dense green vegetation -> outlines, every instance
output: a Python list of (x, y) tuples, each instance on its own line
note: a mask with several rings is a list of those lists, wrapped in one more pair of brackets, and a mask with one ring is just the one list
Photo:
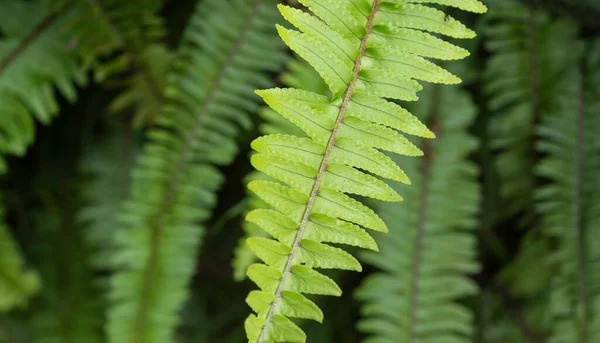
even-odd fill
[(600, 341), (600, 138), (600, 5), (594, 0), (289, 0), (0, 0), (0, 343), (336, 342), (395, 343), (595, 343)]

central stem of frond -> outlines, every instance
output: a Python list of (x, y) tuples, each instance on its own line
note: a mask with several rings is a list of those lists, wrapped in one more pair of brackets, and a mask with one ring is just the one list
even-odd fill
[(304, 214), (301, 221), (289, 256), (273, 300), (268, 312), (265, 324), (262, 329), (259, 337), (256, 343), (263, 343), (267, 337), (268, 328), (272, 321), (275, 310), (284, 290), (285, 284), (293, 265), (294, 258), (303, 236), (304, 231), (310, 219), (314, 203), (318, 194), (321, 183), (329, 162), (330, 155), (335, 145), (337, 134), (342, 123), (349, 103), (350, 103), (356, 85), (359, 79), (359, 73), (361, 69), (361, 63), (364, 56), (368, 40), (372, 32), (375, 15), (379, 8), (380, 0), (374, 0), (371, 11), (366, 24), (366, 32), (361, 41), (358, 56), (354, 62), (353, 73), (353, 79), (349, 84), (343, 100), (340, 106), (336, 121), (331, 133), (330, 138), (325, 150), (322, 161), (315, 179), (315, 181), (308, 200)]

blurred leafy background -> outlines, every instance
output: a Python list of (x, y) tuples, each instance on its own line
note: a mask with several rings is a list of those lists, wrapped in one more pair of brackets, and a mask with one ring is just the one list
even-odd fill
[[(253, 89), (288, 85), (326, 94), (326, 87), (312, 69), (285, 50), (273, 27), (281, 21), (274, 0), (88, 0), (0, 0), (0, 8), (0, 234), (0, 343), (43, 342), (240, 342), (245, 340), (242, 323), (250, 310), (243, 300), (252, 286), (243, 275), (253, 256), (239, 241), (258, 229), (243, 221), (243, 215), (260, 201), (247, 191), (244, 184), (255, 176), (249, 163), (249, 141), (261, 134), (298, 130), (261, 104)], [(311, 342), (402, 342), (453, 343), (428, 341), (428, 332), (455, 330), (458, 342), (502, 343), (523, 342), (595, 343), (600, 336), (600, 138), (600, 2), (593, 0), (488, 0), (489, 12), (478, 17), (444, 8), (476, 30), (478, 39), (462, 44), (472, 54), (467, 60), (443, 65), (465, 81), (459, 86), (426, 85), (418, 103), (404, 104), (438, 134), (436, 141), (416, 142), (427, 153), (424, 158), (399, 161), (413, 180), (413, 186), (396, 189), (405, 199), (404, 203), (373, 204), (390, 228), (390, 234), (377, 236), (380, 253), (358, 254), (366, 269), (361, 273), (333, 273), (344, 292), (341, 298), (316, 298), (326, 314), (324, 323), (301, 322)], [(456, 277), (449, 290), (439, 289), (440, 281), (420, 273), (437, 267)], [(435, 299), (446, 299), (457, 306), (436, 307)]]

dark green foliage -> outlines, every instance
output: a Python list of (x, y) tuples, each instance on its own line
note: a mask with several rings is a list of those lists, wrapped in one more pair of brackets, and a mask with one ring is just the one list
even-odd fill
[[(489, 110), (496, 113), (490, 124), (493, 148), (499, 151), (496, 165), (501, 182), (501, 192), (508, 205), (506, 211), (510, 213), (518, 212), (524, 215), (525, 224), (532, 225), (533, 192), (536, 186), (536, 177), (533, 169), (537, 158), (535, 128), (547, 111), (552, 108), (551, 100), (556, 92), (560, 92), (558, 82), (569, 67), (576, 63), (582, 46), (576, 42), (577, 27), (573, 22), (566, 20), (556, 21), (551, 19), (547, 13), (534, 10), (513, 2), (508, 1), (492, 8), (489, 15), (489, 25), (485, 31), (485, 46), (492, 55), (488, 61), (485, 74), (487, 81), (485, 86), (486, 92), (490, 95)], [(564, 49), (556, 49), (561, 45)]]
[(380, 252), (364, 254), (362, 259), (383, 271), (367, 277), (356, 294), (357, 298), (366, 302), (363, 311), (365, 319), (358, 323), (360, 329), (372, 336), (368, 342), (417, 342), (426, 339), (436, 342), (474, 342), (473, 314), (467, 307), (457, 302), (463, 297), (478, 295), (478, 286), (465, 275), (479, 272), (476, 254), (476, 238), (473, 233), (478, 227), (477, 215), (479, 200), (479, 191), (477, 181), (478, 167), (467, 158), (477, 147), (478, 143), (466, 130), (476, 115), (474, 104), (465, 91), (457, 87), (448, 88), (431, 86), (423, 90), (420, 101), (412, 109), (413, 113), (432, 128), (437, 137), (434, 141), (424, 140), (419, 145), (428, 157), (421, 160), (408, 160), (401, 161), (412, 181), (412, 186), (396, 188), (404, 198), (404, 204), (383, 204), (378, 211), (390, 226), (390, 234), (379, 237)]
[[(204, 230), (201, 223), (209, 218), (215, 203), (215, 194), (224, 179), (214, 165), (230, 164), (237, 151), (235, 138), (240, 129), (248, 129), (251, 121), (247, 114), (258, 109), (257, 97), (252, 93), (255, 88), (269, 85), (271, 81), (264, 73), (270, 71), (277, 71), (283, 59), (273, 26), (276, 16), (276, 9), (270, 1), (238, 1), (234, 4), (212, 0), (199, 5), (192, 16), (182, 39), (175, 63), (169, 75), (166, 94), (169, 99), (157, 121), (159, 127), (150, 129), (148, 139), (132, 173), (131, 195), (124, 203), (120, 217), (123, 227), (115, 235), (116, 253), (110, 258), (117, 270), (111, 281), (107, 332), (110, 342), (171, 343), (178, 311), (187, 297), (187, 287), (193, 275), (197, 252)], [(273, 50), (267, 57), (261, 54), (268, 48)]]
[(76, 57), (68, 46), (66, 38), (60, 31), (60, 24), (65, 21), (54, 13), (48, 14), (43, 5), (44, 1), (23, 2), (16, 0), (8, 0), (0, 2), (0, 100), (2, 104), (0, 119), (0, 154), (8, 154), (23, 155), (34, 138), (35, 130), (34, 118), (45, 124), (49, 124), (51, 120), (59, 111), (59, 106), (54, 97), (54, 88), (58, 89), (61, 95), (73, 102), (76, 98), (75, 83), (85, 84), (85, 75), (77, 63)]
[(539, 200), (538, 212), (542, 217), (542, 229), (559, 242), (555, 257), (557, 261), (557, 275), (553, 275), (553, 318), (552, 343), (567, 342), (588, 343), (600, 340), (600, 287), (600, 179), (597, 174), (600, 169), (600, 140), (592, 133), (600, 127), (600, 99), (597, 92), (597, 85), (600, 75), (600, 45), (594, 43), (587, 59), (572, 69), (559, 84), (562, 92), (553, 99), (554, 105), (538, 128), (539, 139), (538, 148), (546, 156), (537, 169), (539, 175), (550, 182), (539, 189), (537, 196)]
[(62, 15), (66, 17), (63, 29), (68, 37), (70, 46), (79, 52), (85, 66), (92, 68), (96, 80), (100, 82), (108, 79), (112, 84), (127, 88), (113, 100), (110, 107), (112, 111), (122, 111), (132, 107), (134, 111), (134, 124), (138, 126), (150, 124), (155, 120), (164, 101), (163, 90), (166, 81), (165, 76), (170, 60), (170, 54), (160, 40), (164, 33), (162, 19), (155, 15), (160, 6), (161, 0), (134, 0), (130, 1), (112, 0), (52, 0), (56, 15)]
[[(285, 244), (297, 228), (276, 211), (267, 212), (290, 230), (274, 230), (253, 209), (301, 210), (315, 158), (291, 152), (307, 147), (292, 143), (275, 152), (277, 142), (255, 137), (276, 134), (299, 136), (311, 148), (325, 145), (351, 82), (355, 85), (334, 143), (350, 149), (369, 143), (362, 159), (340, 161), (330, 170), (348, 172), (346, 163), (356, 164), (350, 178), (323, 179), (315, 197), (334, 194), (326, 188), (338, 188), (348, 195), (337, 199), (354, 208), (308, 216), (310, 221), (342, 216), (341, 230), (303, 231), (302, 257), (294, 262), (294, 282), (310, 274), (306, 283), (285, 284), (271, 321), (290, 328), (251, 342), (306, 341), (307, 343), (600, 343), (600, 3), (595, 0), (0, 0), (0, 343), (238, 343), (248, 339), (243, 323), (249, 312), (245, 299), (259, 312), (254, 323), (259, 325), (273, 285), (281, 280), (264, 278), (277, 267), (255, 270), (246, 278), (247, 267), (259, 262), (252, 249), (274, 267), (288, 256)], [(292, 191), (272, 186), (251, 188), (267, 195), (268, 204), (245, 186), (253, 179), (290, 182)], [(374, 105), (356, 109), (355, 101), (371, 100), (401, 113), (412, 125), (377, 111)], [(341, 293), (340, 298), (287, 293), (286, 285), (299, 291)], [(254, 91), (278, 86), (278, 91), (259, 91), (283, 116), (264, 105)], [(362, 262), (362, 274), (318, 267), (361, 268), (350, 255)], [(424, 157), (388, 156), (370, 146)], [(375, 233), (370, 241), (363, 228), (373, 225), (389, 234)], [(407, 186), (373, 176), (377, 173), (411, 183)], [(285, 203), (269, 196), (280, 194), (301, 204)], [(369, 35), (365, 35), (374, 5), (378, 6)], [(385, 204), (367, 197), (404, 200)], [(261, 224), (284, 243), (274, 243)], [(257, 174), (250, 161), (272, 176)], [(463, 85), (435, 85), (432, 80)], [(406, 129), (418, 138), (394, 131)], [(281, 90), (286, 86), (311, 92)], [(256, 293), (255, 279), (265, 290)], [(359, 245), (380, 251), (361, 251)]]

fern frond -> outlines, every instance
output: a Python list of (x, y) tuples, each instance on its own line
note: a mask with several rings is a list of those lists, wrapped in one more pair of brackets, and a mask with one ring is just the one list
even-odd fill
[(419, 342), (425, 340), (433, 342), (473, 342), (473, 314), (464, 306), (457, 302), (460, 298), (478, 293), (477, 285), (464, 274), (475, 274), (479, 268), (476, 258), (476, 238), (472, 231), (476, 226), (479, 201), (478, 176), (478, 167), (467, 158), (477, 147), (477, 142), (467, 131), (475, 116), (476, 109), (467, 92), (456, 87), (443, 88), (435, 85), (425, 89), (413, 111), (418, 118), (429, 123), (437, 137), (435, 141), (423, 140), (419, 146), (425, 153), (426, 159), (405, 159), (398, 161), (411, 177), (412, 187), (394, 187), (397, 191), (404, 194), (406, 205), (386, 203), (381, 206), (379, 213), (390, 225), (390, 233), (379, 240), (380, 253), (365, 253), (363, 260), (383, 270), (368, 277), (355, 295), (367, 304), (363, 307), (364, 319), (359, 322), (359, 328), (372, 336), (364, 342)]
[(32, 249), (37, 258), (37, 263), (44, 285), (32, 317), (32, 343), (81, 342), (98, 343), (102, 342), (102, 334), (101, 297), (97, 297), (97, 289), (94, 281), (94, 270), (89, 266), (91, 248), (86, 243), (84, 235), (84, 228), (76, 224), (74, 218), (76, 202), (72, 193), (71, 196), (56, 196), (56, 208), (45, 210), (41, 210), (32, 216), (37, 231), (35, 236), (38, 240), (32, 243)]
[(0, 111), (0, 153), (22, 156), (33, 140), (35, 133), (35, 119), (46, 125), (58, 113), (58, 105), (54, 95), (54, 88), (57, 88), (61, 95), (71, 102), (77, 97), (74, 83), (81, 85), (85, 83), (85, 75), (77, 63), (76, 55), (71, 52), (59, 29), (61, 18), (57, 13), (46, 11), (42, 1), (33, 1), (27, 2), (7, 0), (0, 3), (0, 100), (2, 104)]
[(554, 99), (553, 110), (548, 112), (538, 129), (540, 140), (537, 148), (546, 156), (536, 169), (538, 175), (550, 181), (546, 186), (540, 188), (536, 194), (538, 201), (537, 209), (542, 217), (541, 223), (543, 230), (559, 240), (559, 247), (556, 255), (559, 271), (554, 281), (555, 287), (553, 302), (555, 319), (551, 343), (590, 343), (600, 341), (600, 181), (597, 174), (600, 169), (600, 141), (595, 133), (600, 126), (600, 98), (597, 92), (597, 83), (600, 79), (600, 44), (596, 42), (589, 54), (590, 58), (578, 68), (574, 67), (559, 85), (561, 91)]
[(130, 1), (112, 0), (54, 0), (54, 7), (59, 8), (68, 8), (70, 12), (67, 22), (64, 28), (83, 60), (85, 65), (93, 68), (96, 81), (105, 81), (111, 77), (133, 70), (127, 77), (111, 78), (112, 83), (121, 84), (126, 89), (114, 99), (110, 106), (111, 110), (118, 112), (131, 107), (135, 108), (134, 125), (151, 124), (156, 118), (164, 101), (163, 90), (166, 84), (164, 76), (172, 55), (160, 41), (164, 33), (162, 19), (155, 14), (162, 2), (157, 0), (134, 0)]
[[(553, 20), (545, 13), (515, 2), (505, 1), (492, 6), (488, 17), (489, 23), (486, 30), (486, 46), (492, 55), (487, 63), (485, 91), (492, 97), (487, 107), (492, 111), (497, 112), (490, 125), (491, 145), (498, 153), (495, 165), (501, 181), (501, 193), (506, 201), (508, 214), (525, 213), (523, 224), (531, 221), (534, 211), (532, 207), (536, 179), (533, 167), (537, 158), (535, 146), (535, 128), (550, 107), (549, 103), (559, 90), (555, 85), (564, 72), (575, 63), (582, 50), (581, 44), (576, 42), (577, 28), (572, 22), (564, 20)], [(570, 48), (557, 49), (558, 46)]]
[[(85, 83), (85, 75), (77, 64), (76, 57), (68, 48), (66, 41), (59, 32), (60, 16), (56, 13), (46, 11), (42, 1), (21, 2), (8, 0), (0, 2), (0, 102), (3, 106), (0, 110), (0, 154), (10, 154), (22, 156), (33, 140), (35, 133), (35, 118), (46, 125), (58, 113), (58, 105), (54, 95), (54, 87), (69, 101), (74, 101), (76, 97), (75, 83), (80, 84)], [(40, 286), (39, 278), (34, 272), (23, 270), (23, 261), (4, 221), (3, 209), (0, 208), (0, 263), (0, 312), (26, 304), (28, 297), (37, 292)], [(6, 171), (5, 163), (0, 155), (0, 175)]]
[(11, 236), (8, 227), (4, 221), (4, 209), (2, 204), (0, 204), (0, 313), (10, 310), (16, 307), (24, 307), (28, 302), (29, 297), (37, 293), (40, 287), (40, 283), (39, 276), (33, 271), (25, 268), (23, 259), (16, 243)]
[[(85, 228), (85, 241), (91, 249), (89, 265), (103, 276), (114, 267), (110, 263), (111, 258), (115, 253), (115, 233), (120, 225), (117, 217), (123, 201), (129, 196), (131, 183), (130, 176), (134, 161), (139, 149), (139, 138), (126, 125), (113, 120), (106, 129), (111, 139), (93, 139), (85, 143), (78, 170), (79, 176), (82, 180), (80, 187), (81, 206), (78, 210), (76, 220), (78, 225)], [(105, 287), (106, 279), (102, 276), (98, 281)]]
[[(327, 94), (328, 90), (327, 86), (319, 75), (309, 64), (302, 60), (298, 59), (292, 59), (288, 65), (288, 71), (282, 75), (281, 79), (287, 86), (306, 89), (314, 93), (321, 94)], [(234, 258), (232, 262), (235, 280), (240, 281), (244, 279), (247, 268), (256, 261), (256, 256), (246, 243), (246, 239), (250, 237), (257, 236), (267, 237), (269, 235), (257, 225), (249, 221), (243, 221), (244, 236), (239, 241), (234, 253)], [(268, 107), (261, 109), (261, 116), (264, 121), (260, 124), (259, 129), (260, 133), (265, 135), (272, 134), (282, 134), (289, 135), (304, 136), (303, 132), (296, 126)], [(249, 192), (247, 199), (249, 211), (256, 209), (268, 207), (269, 205), (263, 201), (253, 193)], [(263, 179), (269, 179), (269, 177), (257, 171), (255, 171), (247, 177), (247, 181)]]
[(215, 202), (215, 193), (222, 181), (222, 176), (215, 166), (231, 163), (237, 151), (235, 139), (241, 128), (247, 129), (251, 124), (248, 113), (258, 110), (258, 99), (252, 92), (256, 87), (270, 85), (271, 81), (265, 72), (278, 72), (285, 58), (282, 47), (273, 28), (278, 16), (273, 1), (237, 1), (206, 0), (197, 7), (184, 34), (174, 71), (168, 77), (169, 83), (167, 94), (170, 98), (158, 120), (160, 127), (151, 130), (148, 135), (149, 141), (145, 146), (132, 175), (132, 191), (121, 215), (123, 229), (118, 231), (116, 239), (118, 250), (113, 259), (117, 272), (111, 283), (111, 307), (108, 314), (108, 334), (110, 342), (163, 343), (173, 341), (173, 329), (177, 322), (178, 312), (188, 294), (187, 287), (195, 269), (196, 254), (204, 231), (201, 223), (209, 217)]
[[(399, 200), (401, 196), (373, 174), (409, 184), (408, 177), (392, 160), (377, 149), (413, 156), (423, 155), (421, 151), (396, 130), (413, 135), (430, 138), (435, 135), (402, 107), (382, 99), (417, 100), (417, 93), (422, 87), (416, 80), (443, 83), (458, 83), (460, 79), (422, 57), (448, 58), (448, 46), (425, 31), (457, 38), (472, 38), (475, 34), (458, 21), (431, 7), (400, 1), (363, 0), (357, 1), (331, 0), (302, 0), (315, 16), (280, 4), (280, 13), (301, 32), (277, 26), (280, 36), (295, 52), (310, 63), (326, 82), (333, 98), (298, 89), (274, 89), (257, 91), (268, 105), (301, 129), (309, 138), (281, 135), (268, 135), (254, 141), (251, 146), (259, 153), (253, 156), (252, 163), (259, 170), (283, 183), (259, 180), (251, 182), (248, 187), (276, 210), (254, 210), (246, 217), (277, 239), (253, 238), (248, 240), (249, 246), (265, 264), (252, 264), (246, 273), (262, 290), (250, 292), (247, 302), (254, 311), (245, 321), (248, 342), (306, 342), (306, 335), (288, 317), (322, 320), (323, 315), (316, 305), (301, 294), (341, 295), (341, 289), (329, 278), (312, 268), (362, 270), (358, 261), (343, 250), (323, 243), (342, 243), (377, 249), (363, 228), (386, 232), (388, 227), (372, 210), (344, 193), (348, 193), (386, 200)], [(395, 42), (402, 35), (429, 48), (427, 53)], [(473, 5), (484, 11), (485, 7), (475, 0), (452, 3)], [(451, 57), (465, 57), (463, 52)]]

